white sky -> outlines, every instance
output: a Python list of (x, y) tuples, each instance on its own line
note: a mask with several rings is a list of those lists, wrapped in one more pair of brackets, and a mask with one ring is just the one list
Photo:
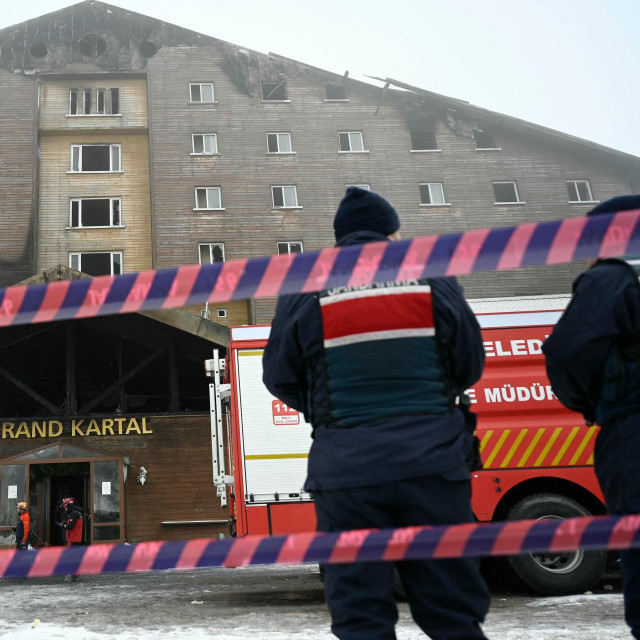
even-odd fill
[[(153, 0), (121, 0), (114, 4), (265, 53), (270, 51), (341, 74), (348, 69), (352, 77), (363, 79), (364, 74), (397, 79), (432, 91), (471, 102), (476, 105), (543, 125), (640, 156), (638, 64), (640, 60), (640, 2), (634, 0), (396, 0), (180, 0), (176, 3)], [(72, 4), (67, 0), (3, 1), (0, 28), (21, 22)]]

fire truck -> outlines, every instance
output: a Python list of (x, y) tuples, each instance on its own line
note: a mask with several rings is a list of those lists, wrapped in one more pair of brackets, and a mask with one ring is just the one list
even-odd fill
[[(482, 328), (487, 363), (481, 380), (466, 392), (478, 417), (477, 435), (480, 439), (483, 469), (472, 474), (472, 507), (477, 521), (565, 518), (605, 513), (603, 497), (593, 470), (593, 453), (598, 427), (586, 425), (581, 416), (564, 408), (554, 395), (546, 374), (541, 346), (569, 301), (565, 296), (538, 296), (534, 297), (478, 300), (470, 303)], [(262, 355), (271, 331), (269, 326), (246, 326), (231, 328), (231, 340), (225, 361), (216, 354), (206, 363), (210, 383), (214, 483), (223, 505), (229, 505), (234, 535), (294, 533), (315, 530), (315, 516), (312, 498), (303, 488), (312, 430), (300, 413), (271, 395), (262, 383)], [(536, 592), (547, 595), (583, 592), (599, 580), (607, 564), (606, 550), (574, 553), (538, 553), (500, 559), (501, 569)]]

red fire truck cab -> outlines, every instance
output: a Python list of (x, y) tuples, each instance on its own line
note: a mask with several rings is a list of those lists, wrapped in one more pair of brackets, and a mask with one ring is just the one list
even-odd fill
[[(564, 408), (555, 397), (546, 376), (541, 345), (569, 300), (565, 297), (545, 296), (480, 300), (470, 302), (482, 327), (486, 357), (485, 371), (480, 381), (467, 392), (478, 418), (478, 431), (484, 469), (472, 475), (472, 506), (478, 521), (538, 518), (561, 518), (604, 513), (603, 498), (593, 471), (593, 453), (598, 427), (586, 425), (581, 416)], [(303, 491), (311, 430), (301, 414), (272, 396), (262, 384), (262, 354), (269, 337), (269, 326), (233, 327), (227, 359), (227, 384), (220, 384), (219, 359), (210, 361), (214, 463), (214, 481), (224, 505), (229, 494), (236, 535), (275, 534), (309, 531), (315, 529), (315, 515), (311, 496)], [(569, 553), (535, 554), (505, 558), (502, 563), (511, 575), (538, 592), (549, 595), (584, 591), (594, 584), (605, 570), (607, 551)], [(222, 426), (223, 405), (226, 409), (226, 435)]]

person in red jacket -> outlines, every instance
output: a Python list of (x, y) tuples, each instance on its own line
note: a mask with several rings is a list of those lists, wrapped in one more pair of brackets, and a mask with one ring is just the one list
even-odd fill
[(74, 498), (69, 497), (62, 500), (62, 507), (65, 513), (65, 519), (63, 526), (66, 531), (66, 536), (67, 546), (76, 545), (81, 545), (83, 541), (83, 513)]
[(30, 521), (30, 515), (28, 511), (28, 506), (26, 502), (22, 501), (17, 504), (17, 509), (19, 518), (16, 527), (16, 546), (18, 550), (24, 550), (28, 548), (31, 528)]

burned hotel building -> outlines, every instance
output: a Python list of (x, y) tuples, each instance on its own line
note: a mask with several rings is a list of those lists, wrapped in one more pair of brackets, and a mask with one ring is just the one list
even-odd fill
[[(333, 245), (332, 215), (347, 186), (358, 185), (378, 191), (396, 205), (406, 237), (584, 215), (598, 201), (640, 189), (640, 158), (388, 78), (366, 83), (274, 54), (264, 54), (95, 0), (88, 0), (0, 31), (0, 286), (137, 271), (319, 249)], [(72, 493), (88, 512), (87, 542), (162, 539), (229, 533), (229, 514), (220, 505), (213, 488), (208, 388), (202, 364), (214, 348), (226, 348), (230, 325), (270, 323), (274, 300), (218, 302), (206, 310), (190, 308), (0, 329), (0, 546), (10, 544), (16, 501), (28, 498), (38, 535), (46, 542), (56, 543), (55, 506), (64, 493)], [(467, 277), (463, 281), (469, 298), (567, 293), (579, 267), (567, 265)]]

